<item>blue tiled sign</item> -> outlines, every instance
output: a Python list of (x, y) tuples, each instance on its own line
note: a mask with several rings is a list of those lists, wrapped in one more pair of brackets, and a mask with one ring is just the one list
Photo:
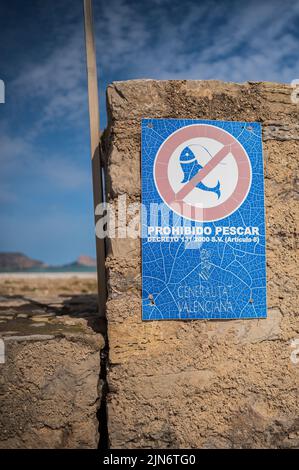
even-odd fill
[(266, 317), (265, 221), (264, 216), (264, 185), (261, 128), (259, 123), (164, 119), (142, 119), (142, 320), (193, 319), (238, 319)]

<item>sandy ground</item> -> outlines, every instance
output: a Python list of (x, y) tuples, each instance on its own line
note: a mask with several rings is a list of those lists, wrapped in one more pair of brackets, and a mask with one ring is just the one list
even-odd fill
[(26, 274), (22, 273), (14, 273), (4, 274), (0, 273), (0, 296), (25, 295), (52, 296), (80, 294), (97, 294), (97, 279), (95, 273), (39, 273), (41, 274), (31, 273)]
[(44, 278), (57, 279), (68, 278), (91, 279), (96, 279), (96, 273), (90, 272), (80, 272), (76, 273), (72, 272), (54, 272), (48, 273), (50, 272), (38, 273), (29, 273), (15, 272), (13, 273), (0, 273), (0, 282), (2, 278), (3, 279), (25, 279), (38, 278), (36, 279)]

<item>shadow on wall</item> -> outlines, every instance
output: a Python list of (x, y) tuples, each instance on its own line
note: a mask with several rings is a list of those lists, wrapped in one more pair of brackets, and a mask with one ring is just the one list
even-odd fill
[[(97, 294), (59, 295), (59, 300), (51, 303), (34, 300), (26, 296), (17, 294), (15, 295), (5, 295), (5, 303), (0, 304), (0, 313), (7, 311), (6, 303), (8, 304), (10, 316), (9, 317), (10, 321), (18, 321), (21, 327), (20, 320), (25, 324), (25, 320), (35, 320), (37, 316), (42, 321), (43, 315), (45, 320), (48, 316), (53, 318), (62, 319), (67, 316), (73, 318), (79, 319), (81, 318), (86, 320), (87, 326), (97, 333), (106, 334), (105, 318), (98, 313), (98, 298)], [(18, 301), (21, 305), (14, 305), (12, 310), (8, 303), (13, 301)], [(0, 329), (3, 330), (3, 324)]]

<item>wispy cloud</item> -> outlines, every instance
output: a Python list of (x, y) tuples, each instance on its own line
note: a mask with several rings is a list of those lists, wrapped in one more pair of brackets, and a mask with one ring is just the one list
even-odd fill
[(83, 38), (83, 34), (79, 33), (78, 28), (70, 27), (69, 36), (63, 45), (53, 46), (53, 49), (46, 58), (37, 64), (29, 62), (17, 78), (12, 84), (12, 91), (18, 98), (21, 94), (25, 100), (38, 103), (40, 109), (36, 111), (36, 119), (32, 133), (32, 137), (46, 129), (53, 124), (57, 126), (58, 124), (63, 127), (79, 124), (83, 116), (86, 117), (87, 107), (87, 97), (85, 79), (85, 62)]
[(135, 2), (129, 3), (122, 0), (112, 0), (107, 6), (103, 6), (97, 22), (97, 32), (99, 47), (99, 61), (105, 72), (128, 75), (132, 77), (199, 79), (209, 79), (213, 78), (232, 81), (261, 80), (288, 82), (298, 74), (298, 41), (299, 3), (291, 1), (280, 2), (276, 0), (260, 2), (255, 0), (244, 2), (229, 1), (221, 2), (214, 0), (203, 2), (156, 2), (156, 6), (141, 9), (137, 7)]
[[(1, 148), (0, 153), (0, 201), (2, 208), (13, 207), (15, 212), (5, 209), (5, 225), (10, 228), (5, 236), (7, 247), (12, 239), (8, 232), (18, 226), (16, 212), (27, 211), (25, 220), (28, 246), (35, 246), (32, 240), (39, 237), (36, 232), (31, 240), (30, 229), (34, 226), (45, 237), (44, 242), (52, 246), (51, 236), (47, 230), (50, 225), (69, 224), (77, 227), (75, 212), (82, 214), (82, 209), (77, 208), (83, 196), (74, 202), (75, 195), (90, 193), (90, 174), (85, 54), (82, 6), (81, 1), (65, 0), (58, 2), (45, 1), (27, 3), (33, 17), (28, 21), (32, 32), (28, 32), (27, 53), (20, 54), (20, 43), (17, 39), (14, 47), (19, 61), (11, 60), (10, 67), (15, 78), (7, 82), (7, 100), (1, 111), (6, 113), (0, 127)], [(104, 87), (109, 81), (133, 78), (177, 79), (215, 79), (242, 82), (248, 80), (289, 82), (299, 75), (299, 2), (291, 0), (249, 0), (242, 2), (235, 0), (143, 0), (94, 0), (94, 9), (98, 64), (102, 99), (104, 95)], [(37, 224), (35, 208), (41, 197), (45, 198), (44, 205), (48, 210), (54, 199), (60, 208), (40, 217), (44, 225)], [(5, 39), (10, 45), (21, 26), (21, 22), (8, 31)], [(43, 42), (32, 41), (40, 36), (44, 29)], [(5, 58), (14, 57), (13, 51), (6, 51)], [(67, 211), (74, 210), (73, 216), (69, 220)], [(21, 37), (27, 37), (27, 31), (25, 27)], [(104, 114), (103, 98), (100, 106)], [(94, 238), (91, 230), (89, 240)], [(79, 237), (73, 239), (74, 246)], [(62, 232), (56, 239), (62, 239)], [(60, 216), (55, 219), (55, 211)], [(43, 196), (36, 197), (39, 191)], [(17, 233), (14, 239), (17, 244)]]
[[(260, 80), (290, 82), (298, 73), (299, 58), (298, 45), (299, 3), (288, 0), (281, 2), (277, 0), (265, 1), (249, 0), (245, 2), (212, 0), (201, 2), (187, 0), (183, 2), (169, 1), (142, 2), (125, 0), (112, 0), (108, 2), (100, 0), (95, 2), (95, 27), (97, 39), (97, 55), (100, 79), (106, 81), (128, 78), (187, 79), (216, 79), (233, 81)], [(72, 8), (72, 2), (66, 1), (60, 11), (66, 15), (66, 21), (62, 31), (61, 24), (54, 29), (47, 45), (47, 56), (37, 63), (28, 61), (12, 85), (14, 92), (40, 104), (31, 131), (33, 136), (50, 126), (79, 126), (87, 116), (87, 105), (85, 71), (85, 58), (82, 11)]]
[(34, 172), (38, 177), (42, 177), (53, 185), (56, 190), (74, 190), (81, 191), (83, 188), (87, 190), (91, 183), (91, 177), (89, 172), (86, 167), (76, 164), (70, 157), (67, 161), (64, 155), (56, 155), (40, 163), (37, 168), (35, 168)]

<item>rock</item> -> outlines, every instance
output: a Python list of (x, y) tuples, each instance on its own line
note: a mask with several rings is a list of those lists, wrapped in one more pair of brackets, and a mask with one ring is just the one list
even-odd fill
[(171, 118), (258, 121), (262, 122), (265, 169), (267, 244), (268, 319), (258, 320), (230, 321), (188, 321), (141, 322), (141, 253), (139, 240), (113, 238), (108, 242), (109, 251), (106, 263), (108, 278), (108, 292), (107, 313), (109, 343), (108, 400), (108, 419), (109, 435), (112, 448), (132, 448), (285, 447), (296, 446), (296, 438), (290, 438), (298, 429), (298, 371), (290, 359), (290, 339), (298, 337), (297, 294), (298, 273), (295, 251), (298, 188), (296, 175), (299, 149), (298, 108), (291, 100), (292, 87), (284, 84), (264, 83), (251, 83), (237, 84), (214, 81), (170, 81), (137, 80), (113, 83), (107, 89), (109, 124), (101, 139), (102, 156), (107, 168), (107, 180), (108, 202), (118, 208), (118, 196), (126, 193), (128, 202), (138, 202), (140, 198), (140, 123), (142, 118)]
[(250, 321), (243, 323), (237, 335), (238, 339), (241, 343), (258, 343), (264, 341), (272, 341), (280, 339), (281, 335), (281, 331), (280, 324), (281, 326), (282, 317), (281, 313), (279, 309), (269, 309), (267, 319), (263, 319)]
[(31, 321), (36, 322), (42, 322), (47, 321), (48, 317), (47, 316), (43, 316), (39, 315), (37, 316), (33, 316), (29, 319), (31, 319)]
[[(96, 311), (85, 318), (71, 317), (58, 310), (55, 315), (47, 312), (48, 306), (39, 309), (38, 315), (29, 317), (28, 305), (21, 306), (17, 318), (10, 319), (0, 326), (0, 338), (5, 344), (5, 363), (0, 365), (0, 448), (14, 449), (19, 448), (97, 448), (99, 440), (99, 423), (97, 417), (97, 412), (101, 402), (102, 387), (100, 354), (104, 346), (103, 336), (99, 331), (99, 318)], [(41, 305), (42, 291), (36, 297), (36, 301)], [(84, 296), (84, 307), (88, 306), (88, 296)], [(46, 283), (51, 287), (51, 279)], [(22, 311), (26, 307), (26, 313)]]
[(0, 448), (97, 448), (98, 440), (98, 422), (96, 416), (99, 400), (98, 384), (99, 376), (99, 353), (103, 343), (99, 341), (89, 340), (88, 336), (78, 338), (74, 341), (70, 339), (47, 336), (34, 336), (36, 337), (7, 338), (6, 347), (6, 364), (0, 366), (2, 378), (1, 387)]

